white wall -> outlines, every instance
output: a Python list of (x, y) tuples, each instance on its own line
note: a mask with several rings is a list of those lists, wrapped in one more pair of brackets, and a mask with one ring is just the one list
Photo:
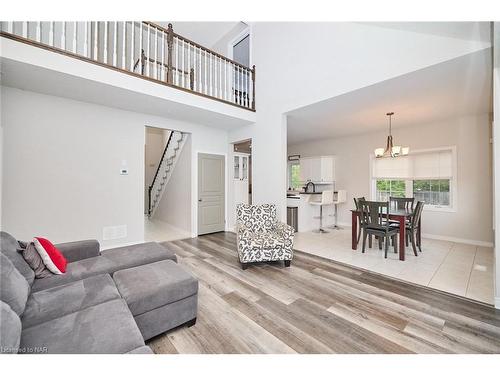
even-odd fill
[(251, 138), (253, 150), (253, 196), (256, 203), (266, 202), (278, 204), (282, 220), (286, 218), (286, 120), (283, 115), (287, 111), (344, 93), (487, 47), (485, 43), (469, 42), (456, 39), (390, 29), (354, 23), (261, 23), (252, 23), (252, 59), (256, 67), (256, 123), (230, 132), (229, 137), (230, 142)]
[[(2, 87), (2, 117), (4, 144), (3, 152), (4, 166), (2, 200), (2, 225), (5, 230), (20, 238), (29, 238), (36, 234), (44, 235), (57, 242), (87, 238), (97, 238), (106, 247), (124, 243), (143, 241), (144, 159), (145, 125), (188, 132), (192, 140), (192, 156), (199, 152), (227, 153), (227, 132), (200, 125), (132, 112), (10, 88)], [(196, 157), (191, 157), (191, 210), (192, 231), (196, 234), (197, 201), (197, 170)], [(102, 241), (103, 226), (127, 225), (128, 233), (126, 238), (110, 241)], [(122, 160), (127, 160), (129, 171), (127, 177), (119, 174)]]
[[(466, 242), (493, 243), (492, 204), (492, 192), (491, 117), (487, 114), (479, 116), (457, 118), (435, 123), (403, 128), (393, 130), (393, 136), (397, 144), (409, 145), (412, 151), (449, 146), (457, 146), (457, 203), (456, 212), (442, 212), (426, 210), (423, 215), (423, 233), (429, 235), (447, 237)], [(385, 145), (387, 133), (383, 131), (375, 133), (323, 140), (288, 146), (288, 153), (304, 156), (336, 155), (336, 189), (347, 189), (348, 197), (347, 203), (339, 207), (339, 221), (348, 225), (351, 221), (350, 211), (353, 207), (353, 197), (370, 197), (370, 166), (369, 159), (374, 149)]]
[(180, 154), (171, 177), (170, 178), (165, 191), (155, 213), (154, 218), (160, 220), (189, 233), (192, 233), (191, 201), (192, 199), (190, 186), (192, 181), (191, 168), (191, 161), (192, 155), (191, 148), (191, 138), (188, 137)]

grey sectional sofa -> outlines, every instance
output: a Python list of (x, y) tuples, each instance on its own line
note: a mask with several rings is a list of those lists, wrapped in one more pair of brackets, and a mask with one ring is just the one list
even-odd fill
[(191, 325), (196, 322), (198, 281), (177, 264), (176, 255), (166, 247), (156, 243), (148, 243), (107, 250), (101, 253), (97, 240), (81, 241), (56, 245), (68, 261), (66, 274), (35, 280), (34, 273), (17, 250), (18, 241), (7, 232), (0, 232), (1, 248), (0, 260), (1, 272), (0, 295), (0, 353), (125, 353), (138, 354), (153, 353), (144, 341), (173, 328), (184, 324)]

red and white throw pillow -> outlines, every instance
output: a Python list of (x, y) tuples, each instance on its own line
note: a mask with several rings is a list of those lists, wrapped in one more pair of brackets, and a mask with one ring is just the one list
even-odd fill
[(34, 245), (42, 260), (45, 265), (52, 273), (57, 274), (61, 274), (65, 273), (66, 269), (67, 261), (60, 251), (48, 240), (44, 238), (40, 237), (35, 237), (33, 240)]

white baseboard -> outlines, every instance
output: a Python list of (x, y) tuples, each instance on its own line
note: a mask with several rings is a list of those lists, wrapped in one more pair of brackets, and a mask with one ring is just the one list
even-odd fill
[[(492, 247), (494, 246), (492, 242), (474, 240), (455, 237), (447, 236), (443, 236), (425, 233), (421, 233), (423, 238), (439, 240), (447, 241), (478, 246), (488, 247)], [(351, 228), (351, 223), (344, 222), (340, 222), (337, 224), (341, 227)]]
[(499, 310), (500, 310), (500, 297), (495, 297), (494, 300), (494, 307)]
[(422, 233), (422, 237), (424, 238), (440, 240), (453, 242), (472, 245), (477, 246), (489, 247), (493, 247), (493, 243), (492, 242), (482, 241), (473, 240), (460, 238), (447, 236), (442, 236), (431, 234)]
[(146, 242), (145, 240), (141, 241), (137, 241), (124, 243), (110, 245), (102, 246), (100, 248), (101, 251), (109, 250), (109, 249), (121, 247), (135, 245), (140, 244)]

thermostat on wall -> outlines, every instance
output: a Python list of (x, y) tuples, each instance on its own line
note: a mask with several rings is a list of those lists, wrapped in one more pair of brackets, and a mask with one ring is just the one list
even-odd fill
[(127, 160), (122, 160), (120, 171), (120, 174), (123, 175), (128, 175), (128, 169)]

